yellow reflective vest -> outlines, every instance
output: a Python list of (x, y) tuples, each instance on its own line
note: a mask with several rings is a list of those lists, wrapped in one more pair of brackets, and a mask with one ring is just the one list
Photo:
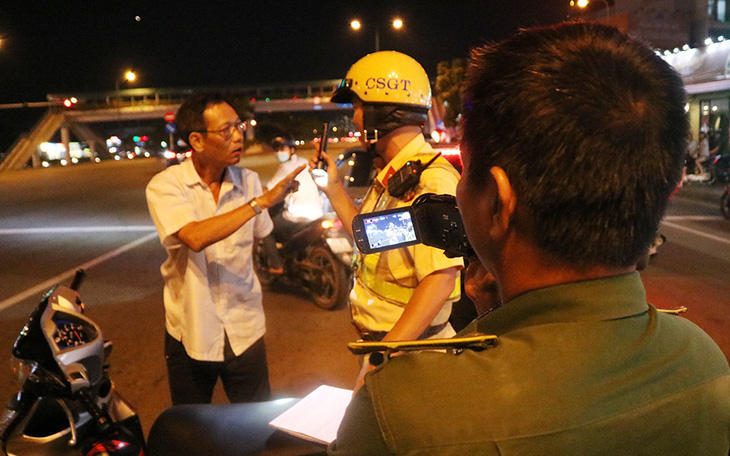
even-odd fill
[[(447, 258), (441, 250), (418, 244), (413, 246), (368, 255), (358, 254), (355, 261), (355, 278), (350, 297), (351, 310), (354, 323), (362, 332), (388, 332), (398, 320), (421, 280), (430, 273), (456, 266), (464, 266), (461, 259)], [(364, 200), (360, 212), (364, 213), (409, 206), (415, 198), (424, 193), (454, 194), (460, 175), (447, 160), (440, 157), (424, 171), (412, 197), (406, 200), (391, 196), (387, 191), (387, 179), (409, 160), (421, 160), (422, 164), (433, 158), (436, 153), (419, 134), (379, 173)], [(459, 280), (441, 311), (431, 325), (445, 324), (450, 314), (451, 303), (460, 297), (460, 285)]]

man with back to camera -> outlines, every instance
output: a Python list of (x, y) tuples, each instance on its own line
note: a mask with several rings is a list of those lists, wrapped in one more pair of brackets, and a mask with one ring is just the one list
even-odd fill
[[(669, 198), (681, 176), (688, 122), (683, 108), (685, 95), (680, 77), (650, 49), (605, 25), (570, 23), (547, 28), (525, 30), (503, 42), (474, 49), (463, 90), (463, 176), (457, 191), (457, 202), (476, 256), (470, 259), (466, 290), (478, 304), (494, 308), (470, 324), (462, 333), (477, 331), (498, 336), (494, 347), (481, 351), (407, 353), (387, 360), (366, 376), (364, 386), (353, 396), (329, 455), (449, 454), (458, 455), (727, 455), (730, 444), (730, 373), (725, 355), (701, 329), (682, 317), (659, 312), (646, 301), (645, 291), (634, 265), (650, 245)], [(565, 162), (573, 162), (577, 172), (564, 173)]]
[(148, 207), (168, 256), (160, 269), (165, 282), (164, 297), (166, 325), (165, 356), (173, 405), (210, 402), (217, 379), (221, 378), (226, 394), (231, 402), (245, 402), (267, 400), (270, 393), (264, 338), (265, 328), (261, 289), (252, 265), (252, 246), (255, 238), (263, 238), (272, 231), (272, 223), (266, 209), (284, 199), (287, 194), (296, 189), (295, 176), (306, 167), (299, 166), (270, 190), (263, 192), (256, 172), (236, 166), (243, 152), (243, 122), (230, 104), (218, 94), (198, 93), (187, 99), (180, 107), (176, 117), (178, 134), (193, 149), (192, 158), (153, 176), (146, 189)]
[[(366, 195), (359, 212), (364, 213), (411, 205), (414, 199), (424, 193), (454, 194), (459, 177), (458, 172), (441, 156), (424, 171), (417, 185), (404, 195), (394, 196), (388, 190), (388, 180), (410, 160), (419, 160), (424, 164), (437, 154), (425, 140), (422, 132), (431, 104), (431, 92), (429, 80), (421, 65), (409, 56), (395, 51), (382, 51), (367, 55), (352, 65), (340, 87), (330, 99), (338, 103), (352, 103), (354, 110), (353, 121), (361, 132), (366, 150), (377, 155), (385, 164)], [(455, 333), (448, 322), (452, 302), (459, 298), (460, 286), (457, 280), (463, 264), (461, 259), (446, 258), (441, 250), (420, 245), (368, 255), (358, 255), (354, 282), (350, 302), (353, 321), (361, 337), (366, 340), (408, 340), (451, 336)], [(329, 155), (323, 154), (328, 164), (328, 182), (322, 188), (343, 224), (352, 236), (352, 220), (359, 210), (346, 193), (338, 178), (336, 165)], [(317, 155), (310, 162), (310, 167), (315, 168)], [(365, 362), (362, 375), (371, 367)]]

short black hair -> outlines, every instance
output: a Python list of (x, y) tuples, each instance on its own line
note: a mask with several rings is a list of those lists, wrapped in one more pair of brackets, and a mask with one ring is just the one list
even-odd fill
[(192, 95), (181, 104), (176, 115), (176, 133), (179, 139), (182, 139), (185, 143), (189, 144), (189, 135), (194, 132), (199, 131), (205, 131), (207, 127), (204, 115), (205, 110), (212, 106), (223, 103), (231, 104), (223, 95), (217, 92), (197, 92)]
[(686, 96), (680, 76), (651, 49), (611, 27), (598, 24), (573, 22), (546, 28), (527, 29), (500, 43), (473, 49), (463, 90), (463, 142), (470, 156), (468, 186), (484, 185), (490, 168), (495, 165), (504, 169), (532, 226), (534, 240), (540, 248), (560, 259), (584, 266), (629, 267), (646, 251), (654, 237), (670, 196), (680, 180), (689, 125), (684, 109)]

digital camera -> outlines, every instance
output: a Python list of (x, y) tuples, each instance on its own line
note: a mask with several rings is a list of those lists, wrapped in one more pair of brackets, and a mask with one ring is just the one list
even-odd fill
[(353, 221), (353, 235), (358, 249), (365, 254), (380, 252), (421, 243), (425, 245), (441, 249), (450, 257), (462, 256), (467, 257), (472, 255), (473, 251), (465, 233), (462, 219), (457, 206), (455, 197), (451, 195), (439, 195), (428, 193), (417, 198), (411, 206), (362, 214), (358, 214)]

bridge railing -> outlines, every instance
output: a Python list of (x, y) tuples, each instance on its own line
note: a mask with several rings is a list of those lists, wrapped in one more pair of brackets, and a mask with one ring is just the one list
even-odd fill
[(101, 109), (145, 105), (164, 105), (179, 104), (193, 93), (197, 91), (207, 90), (220, 92), (225, 95), (248, 98), (253, 102), (258, 101), (281, 99), (315, 98), (315, 97), (328, 98), (339, 85), (340, 80), (320, 80), (294, 83), (287, 83), (260, 85), (204, 88), (143, 88), (127, 89), (116, 91), (81, 93), (47, 94), (47, 100), (52, 103), (62, 104), (64, 100), (75, 98), (77, 102), (77, 106), (82, 109)]

